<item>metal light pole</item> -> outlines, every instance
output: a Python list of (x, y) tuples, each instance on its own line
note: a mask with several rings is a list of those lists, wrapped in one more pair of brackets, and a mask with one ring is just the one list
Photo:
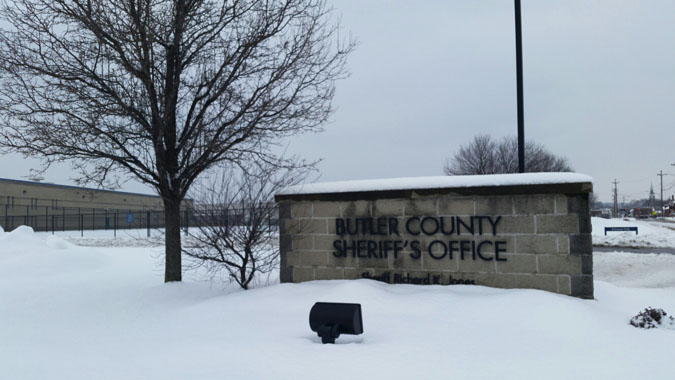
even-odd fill
[(517, 78), (517, 90), (518, 134), (518, 151), (519, 173), (525, 173), (525, 162), (524, 147), (525, 143), (524, 138), (524, 116), (523, 93), (523, 77), (522, 54), (522, 43), (521, 20), (521, 11), (520, 0), (515, 0), (515, 16), (516, 56)]

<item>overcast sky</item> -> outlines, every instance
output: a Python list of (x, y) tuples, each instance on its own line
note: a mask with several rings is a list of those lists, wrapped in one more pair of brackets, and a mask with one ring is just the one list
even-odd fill
[[(322, 133), (297, 137), (289, 142), (288, 151), (310, 159), (320, 159), (321, 181), (440, 175), (446, 158), (477, 134), (513, 135), (517, 132), (513, 0), (440, 1), (331, 0), (346, 32), (351, 32), (361, 43), (348, 62), (351, 77), (338, 83), (332, 119)], [(594, 188), (602, 201), (611, 201), (614, 178), (619, 182), (619, 201), (647, 197), (651, 182), (659, 198), (659, 170), (675, 174), (675, 121), (675, 1), (522, 0), (524, 66), (525, 136), (568, 158), (575, 171), (591, 175), (595, 179)], [(3, 164), (0, 177), (22, 179), (34, 163), (13, 156)], [(68, 183), (72, 174), (65, 168), (55, 168), (46, 173), (47, 182)], [(664, 176), (664, 198), (675, 193), (675, 175)], [(142, 185), (129, 183), (124, 190), (148, 192)]]

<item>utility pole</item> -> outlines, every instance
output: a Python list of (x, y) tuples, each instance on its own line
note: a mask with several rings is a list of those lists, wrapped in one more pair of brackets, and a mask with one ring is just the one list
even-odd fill
[(524, 130), (524, 115), (523, 92), (523, 75), (522, 52), (521, 12), (520, 0), (514, 0), (515, 16), (515, 28), (516, 50), (517, 85), (517, 109), (518, 131), (518, 147), (519, 169), (519, 173), (525, 173), (525, 158), (524, 153), (525, 149)]
[(618, 194), (617, 187), (618, 183), (615, 178), (613, 183), (614, 185), (614, 217), (617, 217), (618, 213)]
[(664, 175), (662, 170), (661, 169), (659, 174), (656, 175), (660, 176), (660, 182), (661, 188), (660, 186), (661, 191), (660, 195), (661, 203), (661, 212), (663, 217), (664, 204), (663, 197), (663, 175)]

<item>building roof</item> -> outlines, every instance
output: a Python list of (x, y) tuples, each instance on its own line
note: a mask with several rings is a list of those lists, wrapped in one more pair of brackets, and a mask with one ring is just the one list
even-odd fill
[(137, 193), (128, 192), (111, 190), (99, 189), (93, 188), (81, 187), (69, 185), (64, 185), (49, 183), (32, 181), (20, 180), (12, 179), (0, 178), (0, 183), (4, 182), (20, 184), (29, 185), (45, 186), (48, 187), (60, 188), (91, 191), (125, 195), (138, 196), (157, 198), (162, 198), (157, 195)]

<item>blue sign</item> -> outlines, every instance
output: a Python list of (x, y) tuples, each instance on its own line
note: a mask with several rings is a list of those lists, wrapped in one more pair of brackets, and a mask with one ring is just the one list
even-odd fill
[(134, 215), (133, 213), (129, 213), (126, 215), (126, 219), (128, 224), (132, 224), (134, 221)]
[(638, 236), (638, 227), (636, 226), (634, 226), (629, 227), (605, 227), (604, 230), (604, 234), (607, 235), (607, 232), (610, 231), (616, 231), (620, 232), (625, 231), (634, 231)]

